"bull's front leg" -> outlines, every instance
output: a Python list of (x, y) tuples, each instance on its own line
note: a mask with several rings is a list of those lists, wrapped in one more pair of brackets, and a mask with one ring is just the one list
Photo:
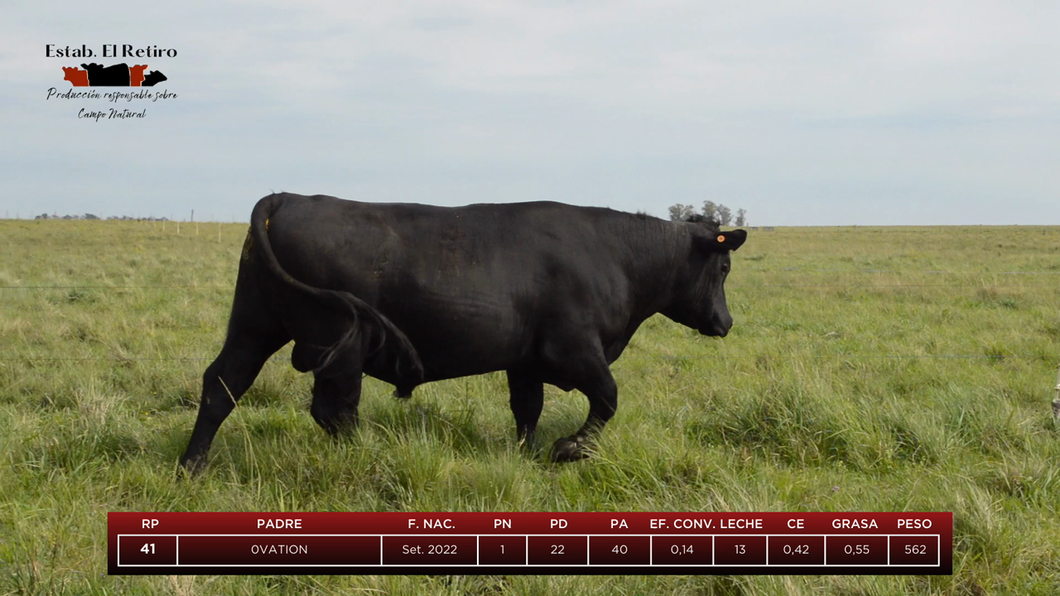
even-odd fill
[(555, 442), (552, 453), (552, 461), (557, 462), (575, 461), (588, 457), (593, 447), (593, 437), (599, 433), (614, 414), (617, 408), (617, 386), (609, 370), (594, 382), (577, 386), (589, 399), (589, 413), (586, 421), (583, 425), (574, 435), (559, 439)]
[(592, 440), (613, 416), (617, 408), (617, 387), (600, 345), (595, 342), (579, 345), (571, 342), (566, 345), (557, 343), (546, 347), (546, 354), (554, 367), (561, 371), (562, 376), (571, 379), (573, 386), (587, 396), (589, 403), (589, 413), (586, 421), (580, 429), (573, 435), (559, 439), (554, 444), (551, 457), (553, 462), (564, 462), (580, 460), (589, 456), (593, 446)]

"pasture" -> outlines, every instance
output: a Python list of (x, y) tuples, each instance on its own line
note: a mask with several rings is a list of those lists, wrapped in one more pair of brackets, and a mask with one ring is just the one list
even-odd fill
[[(102, 221), (0, 221), (0, 594), (667, 594), (1057, 594), (1060, 579), (1060, 427), (1049, 413), (1060, 355), (1060, 227), (787, 228), (754, 232), (734, 258), (726, 292), (735, 324), (727, 339), (707, 338), (657, 315), (643, 326), (613, 369), (619, 388), (619, 409), (599, 440), (595, 458), (566, 465), (547, 464), (547, 454), (526, 455), (517, 448), (503, 373), (425, 385), (408, 402), (391, 398), (391, 386), (367, 379), (359, 429), (351, 439), (331, 440), (307, 413), (311, 378), (290, 368), (290, 346), (274, 356), (217, 436), (204, 474), (192, 480), (177, 477), (177, 464), (194, 422), (203, 372), (222, 344), (246, 224), (184, 224)], [(954, 576), (466, 576), (110, 577), (106, 575), (106, 511), (953, 511), (955, 529)], [(582, 424), (587, 407), (585, 396), (548, 387), (538, 436), (544, 446)]]

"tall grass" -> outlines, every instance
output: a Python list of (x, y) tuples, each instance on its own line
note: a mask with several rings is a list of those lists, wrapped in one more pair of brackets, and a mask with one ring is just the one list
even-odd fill
[[(0, 236), (0, 594), (735, 594), (1057, 594), (1060, 586), (1060, 427), (1050, 417), (1049, 404), (1060, 352), (1060, 227), (874, 228), (787, 228), (755, 233), (735, 256), (727, 291), (736, 326), (725, 340), (702, 337), (659, 316), (647, 321), (613, 369), (620, 388), (619, 411), (600, 439), (596, 458), (568, 465), (549, 465), (544, 453), (527, 456), (516, 447), (504, 376), (495, 374), (422, 386), (409, 402), (392, 399), (390, 386), (366, 379), (360, 428), (350, 439), (331, 440), (307, 414), (311, 379), (289, 367), (289, 347), (274, 356), (218, 435), (205, 474), (189, 482), (174, 473), (195, 417), (202, 372), (221, 347), (245, 225), (209, 225), (162, 229), (159, 222), (2, 221)], [(106, 511), (334, 511), (813, 511), (934, 510), (955, 512), (954, 576), (290, 576), (284, 577), (106, 576)], [(582, 424), (587, 407), (584, 396), (548, 388), (539, 434), (545, 444)]]

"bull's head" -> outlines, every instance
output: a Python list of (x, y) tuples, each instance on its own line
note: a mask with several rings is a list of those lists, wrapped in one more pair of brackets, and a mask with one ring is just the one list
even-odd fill
[(713, 222), (701, 220), (686, 222), (691, 232), (691, 244), (685, 267), (677, 277), (672, 302), (661, 314), (677, 322), (697, 330), (703, 335), (724, 337), (732, 327), (733, 321), (727, 307), (724, 283), (731, 267), (730, 254), (745, 242), (747, 235), (746, 230), (721, 231)]

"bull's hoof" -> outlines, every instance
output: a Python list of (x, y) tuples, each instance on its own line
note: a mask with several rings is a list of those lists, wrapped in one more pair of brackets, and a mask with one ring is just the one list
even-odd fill
[(540, 446), (535, 436), (532, 435), (517, 439), (517, 444), (522, 452), (526, 454), (532, 454), (538, 452), (540, 448)]
[(198, 456), (190, 457), (185, 456), (177, 469), (177, 479), (194, 477), (198, 475), (205, 469), (206, 461), (206, 456), (203, 454)]
[(592, 445), (586, 439), (575, 436), (558, 439), (554, 444), (551, 456), (551, 460), (556, 463), (577, 461), (589, 457)]
[(347, 437), (353, 435), (358, 425), (358, 416), (355, 414), (318, 416), (314, 413), (314, 418), (318, 425), (330, 436), (337, 438)]

